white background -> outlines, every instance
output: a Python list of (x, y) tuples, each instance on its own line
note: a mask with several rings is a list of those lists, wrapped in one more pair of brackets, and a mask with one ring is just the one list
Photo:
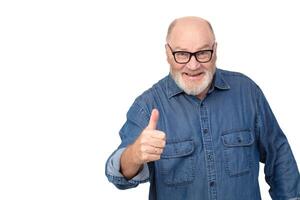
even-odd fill
[[(126, 112), (136, 96), (141, 93), (169, 72), (164, 52), (164, 39), (168, 25), (174, 18), (187, 15), (201, 16), (212, 22), (218, 42), (218, 67), (225, 69), (242, 72), (249, 76), (261, 86), (281, 126), (288, 138), (298, 163), (300, 162), (299, 131), (299, 92), (300, 79), (298, 74), (300, 66), (299, 56), (300, 36), (299, 22), (300, 14), (296, 1), (270, 1), (254, 0), (245, 2), (239, 1), (199, 1), (180, 0), (150, 1), (115, 0), (105, 1), (54, 0), (50, 1), (16, 1), (12, 0), (0, 2), (0, 200), (21, 199), (42, 200), (63, 199), (147, 199), (148, 193), (148, 183), (131, 190), (120, 191), (107, 181), (104, 171), (105, 161), (120, 142), (118, 132), (125, 121)], [(262, 199), (269, 199), (267, 186), (260, 176)]]

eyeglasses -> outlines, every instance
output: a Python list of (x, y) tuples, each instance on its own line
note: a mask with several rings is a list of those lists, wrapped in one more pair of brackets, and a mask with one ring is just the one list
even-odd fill
[[(170, 45), (167, 42), (167, 44), (171, 51), (176, 62), (180, 64), (185, 64), (189, 62), (192, 56), (195, 56), (196, 60), (200, 63), (205, 63), (209, 62), (212, 59), (213, 51), (214, 53), (213, 49), (207, 50), (202, 50), (195, 52), (179, 51), (173, 51)], [(214, 47), (214, 44), (213, 45)]]

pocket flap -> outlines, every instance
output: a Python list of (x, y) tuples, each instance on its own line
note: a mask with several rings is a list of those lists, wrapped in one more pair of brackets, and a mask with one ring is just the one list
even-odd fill
[(167, 143), (162, 154), (161, 153), (161, 158), (173, 158), (186, 156), (192, 154), (194, 150), (194, 144), (193, 140), (186, 140), (188, 141), (172, 142), (167, 142)]
[(248, 130), (246, 130), (242, 131), (232, 132), (222, 136), (223, 144), (228, 147), (243, 146), (247, 146), (251, 145), (254, 141), (254, 138), (252, 132)]

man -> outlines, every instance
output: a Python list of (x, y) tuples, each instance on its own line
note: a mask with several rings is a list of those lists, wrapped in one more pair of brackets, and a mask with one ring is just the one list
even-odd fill
[(298, 168), (287, 140), (279, 126), (260, 88), (246, 76), (239, 73), (216, 69), (216, 53), (217, 45), (212, 28), (206, 20), (196, 17), (185, 17), (174, 20), (169, 27), (165, 48), (168, 62), (170, 66), (170, 74), (158, 82), (136, 99), (127, 114), (127, 121), (119, 132), (122, 142), (116, 151), (109, 158), (106, 165), (106, 175), (111, 182), (121, 189), (136, 187), (140, 183), (150, 181), (149, 199), (174, 200), (256, 200), (261, 199), (258, 180), (259, 162), (265, 163), (265, 178), (270, 187), (270, 194), (273, 200), (291, 200), (300, 199), (300, 178)]

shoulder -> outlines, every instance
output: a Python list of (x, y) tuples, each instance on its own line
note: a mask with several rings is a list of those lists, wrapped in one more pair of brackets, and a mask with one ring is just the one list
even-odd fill
[(251, 78), (244, 74), (239, 72), (230, 71), (226, 70), (218, 69), (218, 73), (220, 73), (225, 82), (227, 82), (230, 88), (231, 93), (233, 94), (237, 94), (241, 97), (248, 97), (254, 100), (255, 101), (262, 98), (264, 99), (265, 98), (263, 92), (257, 83), (251, 79)]
[(248, 76), (240, 72), (230, 71), (221, 69), (217, 69), (218, 72), (221, 76), (230, 86), (231, 87), (237, 87), (235, 86), (242, 87), (251, 87), (255, 89), (259, 86)]
[(244, 74), (240, 72), (226, 70), (222, 69), (218, 69), (219, 73), (222, 74), (223, 77), (227, 79), (235, 79), (241, 81), (250, 82), (254, 84), (256, 83), (251, 79), (251, 78)]
[(168, 80), (168, 76), (166, 76), (154, 84), (150, 88), (146, 90), (138, 96), (135, 100), (133, 104), (133, 106), (138, 107), (142, 110), (148, 115), (150, 116), (152, 109), (156, 107), (158, 99), (162, 97), (163, 96), (167, 96), (166, 93), (167, 84)]

